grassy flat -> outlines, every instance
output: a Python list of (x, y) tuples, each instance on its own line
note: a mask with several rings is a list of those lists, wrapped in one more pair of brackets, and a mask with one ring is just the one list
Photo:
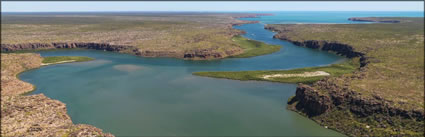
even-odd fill
[(81, 62), (94, 60), (93, 58), (81, 56), (52, 56), (50, 57), (44, 57), (42, 63), (47, 64), (56, 64), (60, 63), (75, 62)]
[(257, 41), (253, 40), (250, 40), (241, 36), (234, 36), (232, 40), (236, 42), (244, 51), (243, 53), (235, 56), (231, 56), (231, 57), (238, 58), (245, 58), (250, 57), (263, 55), (272, 53), (276, 52), (280, 50), (281, 46), (277, 45), (272, 45)]
[(327, 76), (316, 76), (306, 77), (298, 76), (284, 77), (280, 77), (264, 78), (264, 76), (271, 75), (282, 74), (280, 75), (289, 74), (302, 74), (306, 72), (313, 72), (322, 71), (330, 74), (330, 76), (339, 76), (348, 73), (350, 73), (357, 69), (359, 66), (357, 59), (355, 59), (339, 64), (334, 64), (329, 66), (304, 68), (288, 70), (280, 70), (258, 71), (234, 71), (212, 72), (194, 72), (193, 74), (195, 75), (208, 77), (221, 78), (240, 80), (244, 81), (249, 80), (268, 81), (286, 83), (304, 83), (309, 84), (319, 80)]

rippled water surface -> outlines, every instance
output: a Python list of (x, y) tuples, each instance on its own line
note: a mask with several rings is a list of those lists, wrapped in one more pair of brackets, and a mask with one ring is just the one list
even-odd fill
[(200, 77), (191, 75), (192, 72), (201, 71), (221, 71), (286, 69), (325, 65), (345, 60), (344, 58), (329, 53), (298, 47), (284, 41), (272, 39), (273, 33), (263, 29), (263, 24), (249, 24), (235, 27), (246, 31), (244, 37), (282, 46), (281, 51), (268, 55), (250, 58), (238, 59), (228, 59), (209, 61), (190, 61), (168, 58), (145, 58), (122, 54), (99, 51), (85, 50), (64, 50), (40, 52), (42, 56), (90, 56), (97, 60), (86, 62), (62, 64), (48, 66), (22, 73), (20, 78), (37, 86), (33, 94), (43, 93), (51, 98), (59, 100), (67, 104), (68, 113), (74, 123), (81, 123), (93, 125), (118, 136), (170, 136), (174, 135), (183, 136), (195, 135), (200, 136), (253, 136), (257, 135), (296, 136), (342, 136), (338, 133), (322, 127), (310, 120), (286, 109), (287, 99), (295, 93), (296, 84), (288, 84), (248, 81), (240, 81)]

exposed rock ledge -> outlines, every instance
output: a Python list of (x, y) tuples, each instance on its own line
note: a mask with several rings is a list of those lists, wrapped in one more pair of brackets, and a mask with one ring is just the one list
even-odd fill
[[(369, 58), (363, 53), (355, 51), (353, 47), (349, 45), (336, 42), (310, 40), (302, 41), (294, 41), (286, 37), (283, 31), (276, 30), (270, 26), (265, 28), (279, 33), (273, 37), (291, 42), (298, 46), (334, 52), (338, 54), (349, 58), (360, 57), (360, 68), (351, 77), (325, 78), (311, 85), (300, 84), (296, 90), (296, 95), (288, 101), (288, 108), (307, 116), (314, 120), (320, 124), (337, 130), (345, 133), (350, 136), (396, 136), (411, 135), (410, 132), (423, 133), (423, 126), (425, 112), (422, 110), (407, 109), (391, 106), (391, 101), (386, 100), (378, 96), (372, 95), (362, 95), (360, 92), (350, 89), (347, 84), (341, 86), (335, 83), (345, 83), (355, 79), (362, 79), (364, 75), (363, 71), (367, 71), (367, 66)], [(374, 129), (368, 129), (371, 127), (364, 121), (374, 121)]]
[[(303, 108), (303, 110), (307, 115), (312, 116), (321, 114), (325, 112), (334, 106), (337, 106), (344, 102), (350, 102), (352, 112), (364, 116), (378, 111), (381, 112), (388, 112), (391, 116), (395, 115), (399, 115), (408, 118), (416, 118), (420, 120), (424, 119), (424, 111), (416, 111), (416, 110), (408, 112), (404, 110), (399, 110), (396, 108), (387, 108), (385, 101), (381, 98), (377, 97), (371, 100), (364, 100), (364, 98), (356, 98), (361, 94), (354, 91), (349, 91), (345, 88), (336, 87), (336, 85), (331, 83), (325, 79), (315, 83), (313, 86), (316, 87), (321, 87), (321, 89), (325, 90), (330, 92), (329, 96), (319, 95), (317, 91), (313, 90), (312, 86), (304, 85), (300, 85), (297, 89), (296, 97), (290, 102), (299, 101), (296, 108)], [(356, 72), (357, 76), (352, 76), (353, 79), (357, 78), (361, 78), (361, 71), (365, 69), (364, 67), (369, 63), (367, 58), (364, 53), (356, 52), (352, 47), (348, 45), (335, 42), (321, 41), (311, 40), (301, 41), (293, 41), (289, 39), (282, 33), (277, 33), (279, 34), (274, 35), (274, 38), (285, 40), (293, 43), (298, 46), (327, 51), (331, 51), (343, 56), (350, 58), (356, 57), (360, 57), (360, 71)], [(270, 27), (266, 27), (266, 29), (277, 31)], [(313, 107), (309, 105), (314, 104)], [(369, 107), (363, 107), (365, 106), (371, 106)], [(311, 101), (316, 100), (313, 102)]]
[[(389, 105), (391, 102), (377, 96), (366, 96), (361, 94), (346, 87), (340, 87), (336, 85), (331, 81), (324, 79), (311, 86), (302, 84), (298, 85), (295, 96), (288, 101), (288, 109), (298, 112), (309, 117), (323, 126), (327, 126), (350, 136), (405, 136), (403, 135), (413, 136), (409, 132), (415, 132), (419, 133), (423, 132), (424, 110), (419, 110), (405, 109), (396, 107)], [(373, 126), (374, 130), (368, 129)]]
[(74, 125), (67, 114), (66, 105), (60, 101), (51, 99), (42, 94), (23, 96), (20, 94), (33, 90), (33, 86), (16, 78), (17, 74), (23, 71), (40, 67), (43, 58), (38, 54), (31, 53), (19, 54), (5, 54), (1, 53), (1, 63), (2, 67), (1, 72), (1, 128), (1, 136), (85, 136), (98, 136), (113, 137), (113, 135), (108, 133), (103, 133), (102, 130), (92, 126), (83, 124)]
[(169, 57), (189, 59), (197, 60), (223, 58), (228, 56), (235, 55), (242, 53), (243, 51), (242, 49), (238, 49), (230, 50), (223, 52), (218, 52), (213, 49), (203, 49), (187, 51), (183, 53), (175, 51), (159, 51), (141, 50), (133, 46), (125, 45), (113, 45), (106, 43), (85, 43), (77, 42), (73, 43), (37, 43), (15, 44), (1, 44), (1, 52), (8, 52), (24, 50), (35, 50), (58, 49), (72, 49), (74, 48), (91, 49), (107, 51), (125, 53), (146, 57)]
[(360, 59), (360, 67), (364, 67), (365, 66), (369, 63), (367, 58), (364, 53), (359, 52), (355, 51), (353, 47), (346, 44), (338, 43), (339, 42), (319, 41), (315, 40), (297, 41), (292, 40), (287, 38), (284, 33), (279, 30), (274, 29), (273, 27), (267, 26), (264, 28), (272, 31), (277, 32), (279, 32), (277, 34), (273, 36), (273, 38), (277, 38), (283, 40), (288, 41), (294, 44), (295, 45), (314, 49), (318, 49), (320, 50), (334, 52), (339, 55), (349, 58), (359, 57)]
[[(366, 98), (360, 93), (348, 89), (343, 87), (338, 87), (325, 79), (317, 82), (312, 86), (301, 84), (297, 87), (296, 96), (289, 101), (289, 105), (297, 101), (298, 102), (295, 107), (298, 110), (303, 111), (306, 115), (310, 116), (316, 116), (325, 113), (333, 108), (342, 107), (346, 107), (353, 113), (359, 116), (363, 117), (378, 113), (381, 114), (385, 114), (391, 116), (399, 116), (403, 118), (412, 119), (412, 118), (423, 122), (424, 116), (424, 112), (420, 110), (406, 110), (386, 105), (390, 103), (389, 102), (377, 96), (373, 96), (372, 98)], [(328, 91), (327, 94), (322, 93), (313, 87), (320, 87), (319, 90), (323, 90)]]

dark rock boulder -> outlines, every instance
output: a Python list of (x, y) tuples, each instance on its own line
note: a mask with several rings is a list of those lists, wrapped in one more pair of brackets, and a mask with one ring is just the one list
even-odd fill
[[(306, 115), (310, 116), (316, 116), (326, 112), (327, 111), (332, 107), (331, 101), (329, 97), (329, 96), (322, 95), (309, 86), (301, 84), (297, 87), (296, 92), (296, 96), (293, 98), (298, 101), (297, 106), (296, 104), (296, 109), (303, 111)], [(292, 102), (294, 101), (289, 101)]]

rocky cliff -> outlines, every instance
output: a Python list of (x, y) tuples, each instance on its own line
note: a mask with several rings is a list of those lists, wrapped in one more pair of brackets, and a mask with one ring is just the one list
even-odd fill
[(364, 53), (358, 52), (351, 46), (346, 44), (339, 43), (334, 41), (322, 41), (314, 40), (296, 41), (292, 40), (285, 36), (285, 30), (278, 30), (272, 27), (268, 26), (264, 28), (273, 31), (278, 33), (272, 37), (275, 38), (291, 42), (292, 43), (297, 46), (305, 47), (315, 49), (326, 51), (333, 52), (339, 55), (349, 58), (359, 57), (360, 59), (361, 66), (359, 67), (363, 67), (366, 66), (369, 61), (368, 60)]
[[(391, 116), (398, 116), (402, 118), (411, 118), (415, 119), (419, 121), (423, 121), (424, 117), (424, 112), (420, 110), (408, 110), (388, 105), (391, 102), (376, 96), (372, 96), (371, 98), (367, 98), (360, 93), (350, 89), (346, 87), (340, 87), (335, 84), (336, 79), (324, 79), (317, 82), (312, 85), (307, 85), (301, 84), (297, 87), (296, 92), (296, 96), (289, 101), (289, 104), (293, 104), (295, 102), (299, 102), (295, 105), (297, 109), (302, 111), (309, 116), (314, 116), (322, 114), (327, 112), (333, 108), (340, 108), (342, 107), (347, 108), (353, 113), (361, 117), (363, 117), (374, 114), (378, 113), (385, 114)], [(361, 72), (357, 72), (350, 78), (355, 79), (361, 79)], [(341, 78), (337, 80), (349, 80), (348, 78), (342, 79)], [(314, 104), (314, 107), (309, 105)], [(322, 91), (328, 91), (326, 92), (320, 92)]]
[(73, 43), (37, 43), (15, 44), (1, 44), (1, 52), (9, 52), (27, 50), (35, 50), (58, 49), (71, 49), (75, 48), (88, 49), (100, 50), (114, 52), (124, 53), (131, 54), (139, 56), (148, 57), (170, 57), (188, 59), (196, 60), (211, 59), (225, 58), (225, 57), (239, 54), (244, 51), (241, 49), (235, 49), (229, 50), (222, 52), (218, 52), (217, 49), (210, 48), (208, 49), (203, 49), (189, 50), (184, 52), (170, 51), (143, 50), (141, 50), (133, 46), (125, 45), (114, 45), (106, 43), (84, 43), (77, 42)]
[[(324, 126), (340, 131), (351, 136), (419, 136), (423, 133), (424, 111), (422, 110), (407, 109), (389, 105), (393, 102), (384, 99), (378, 96), (368, 96), (344, 86), (343, 87), (337, 86), (336, 82), (344, 82), (341, 78), (337, 79), (329, 78), (317, 82), (312, 85), (308, 85), (300, 84), (296, 90), (296, 95), (288, 101), (288, 108), (307, 116)], [(356, 73), (352, 78), (361, 78), (360, 73)]]
[(1, 51), (4, 52), (9, 52), (23, 50), (37, 50), (52, 49), (81, 48), (90, 49), (101, 50), (117, 52), (128, 51), (132, 51), (136, 49), (136, 48), (132, 46), (120, 45), (113, 45), (105, 43), (27, 43), (23, 44), (1, 44)]
[(349, 84), (351, 81), (363, 79), (365, 77), (371, 58), (364, 53), (358, 51), (350, 45), (331, 41), (308, 40), (300, 41), (292, 40), (286, 36), (286, 32), (291, 30), (285, 30), (284, 28), (276, 29), (272, 27), (264, 27), (267, 29), (278, 32), (274, 37), (280, 39), (288, 41), (298, 46), (333, 52), (337, 54), (351, 58), (360, 57), (360, 65), (358, 71), (348, 76), (343, 76), (323, 79), (311, 85), (300, 84), (296, 90), (296, 95), (288, 101), (288, 108), (309, 117), (325, 127), (334, 129), (350, 136), (423, 136), (424, 130), (424, 113), (423, 109), (404, 108), (399, 106), (394, 105), (393, 100), (387, 100), (375, 94), (368, 94), (352, 89)]

